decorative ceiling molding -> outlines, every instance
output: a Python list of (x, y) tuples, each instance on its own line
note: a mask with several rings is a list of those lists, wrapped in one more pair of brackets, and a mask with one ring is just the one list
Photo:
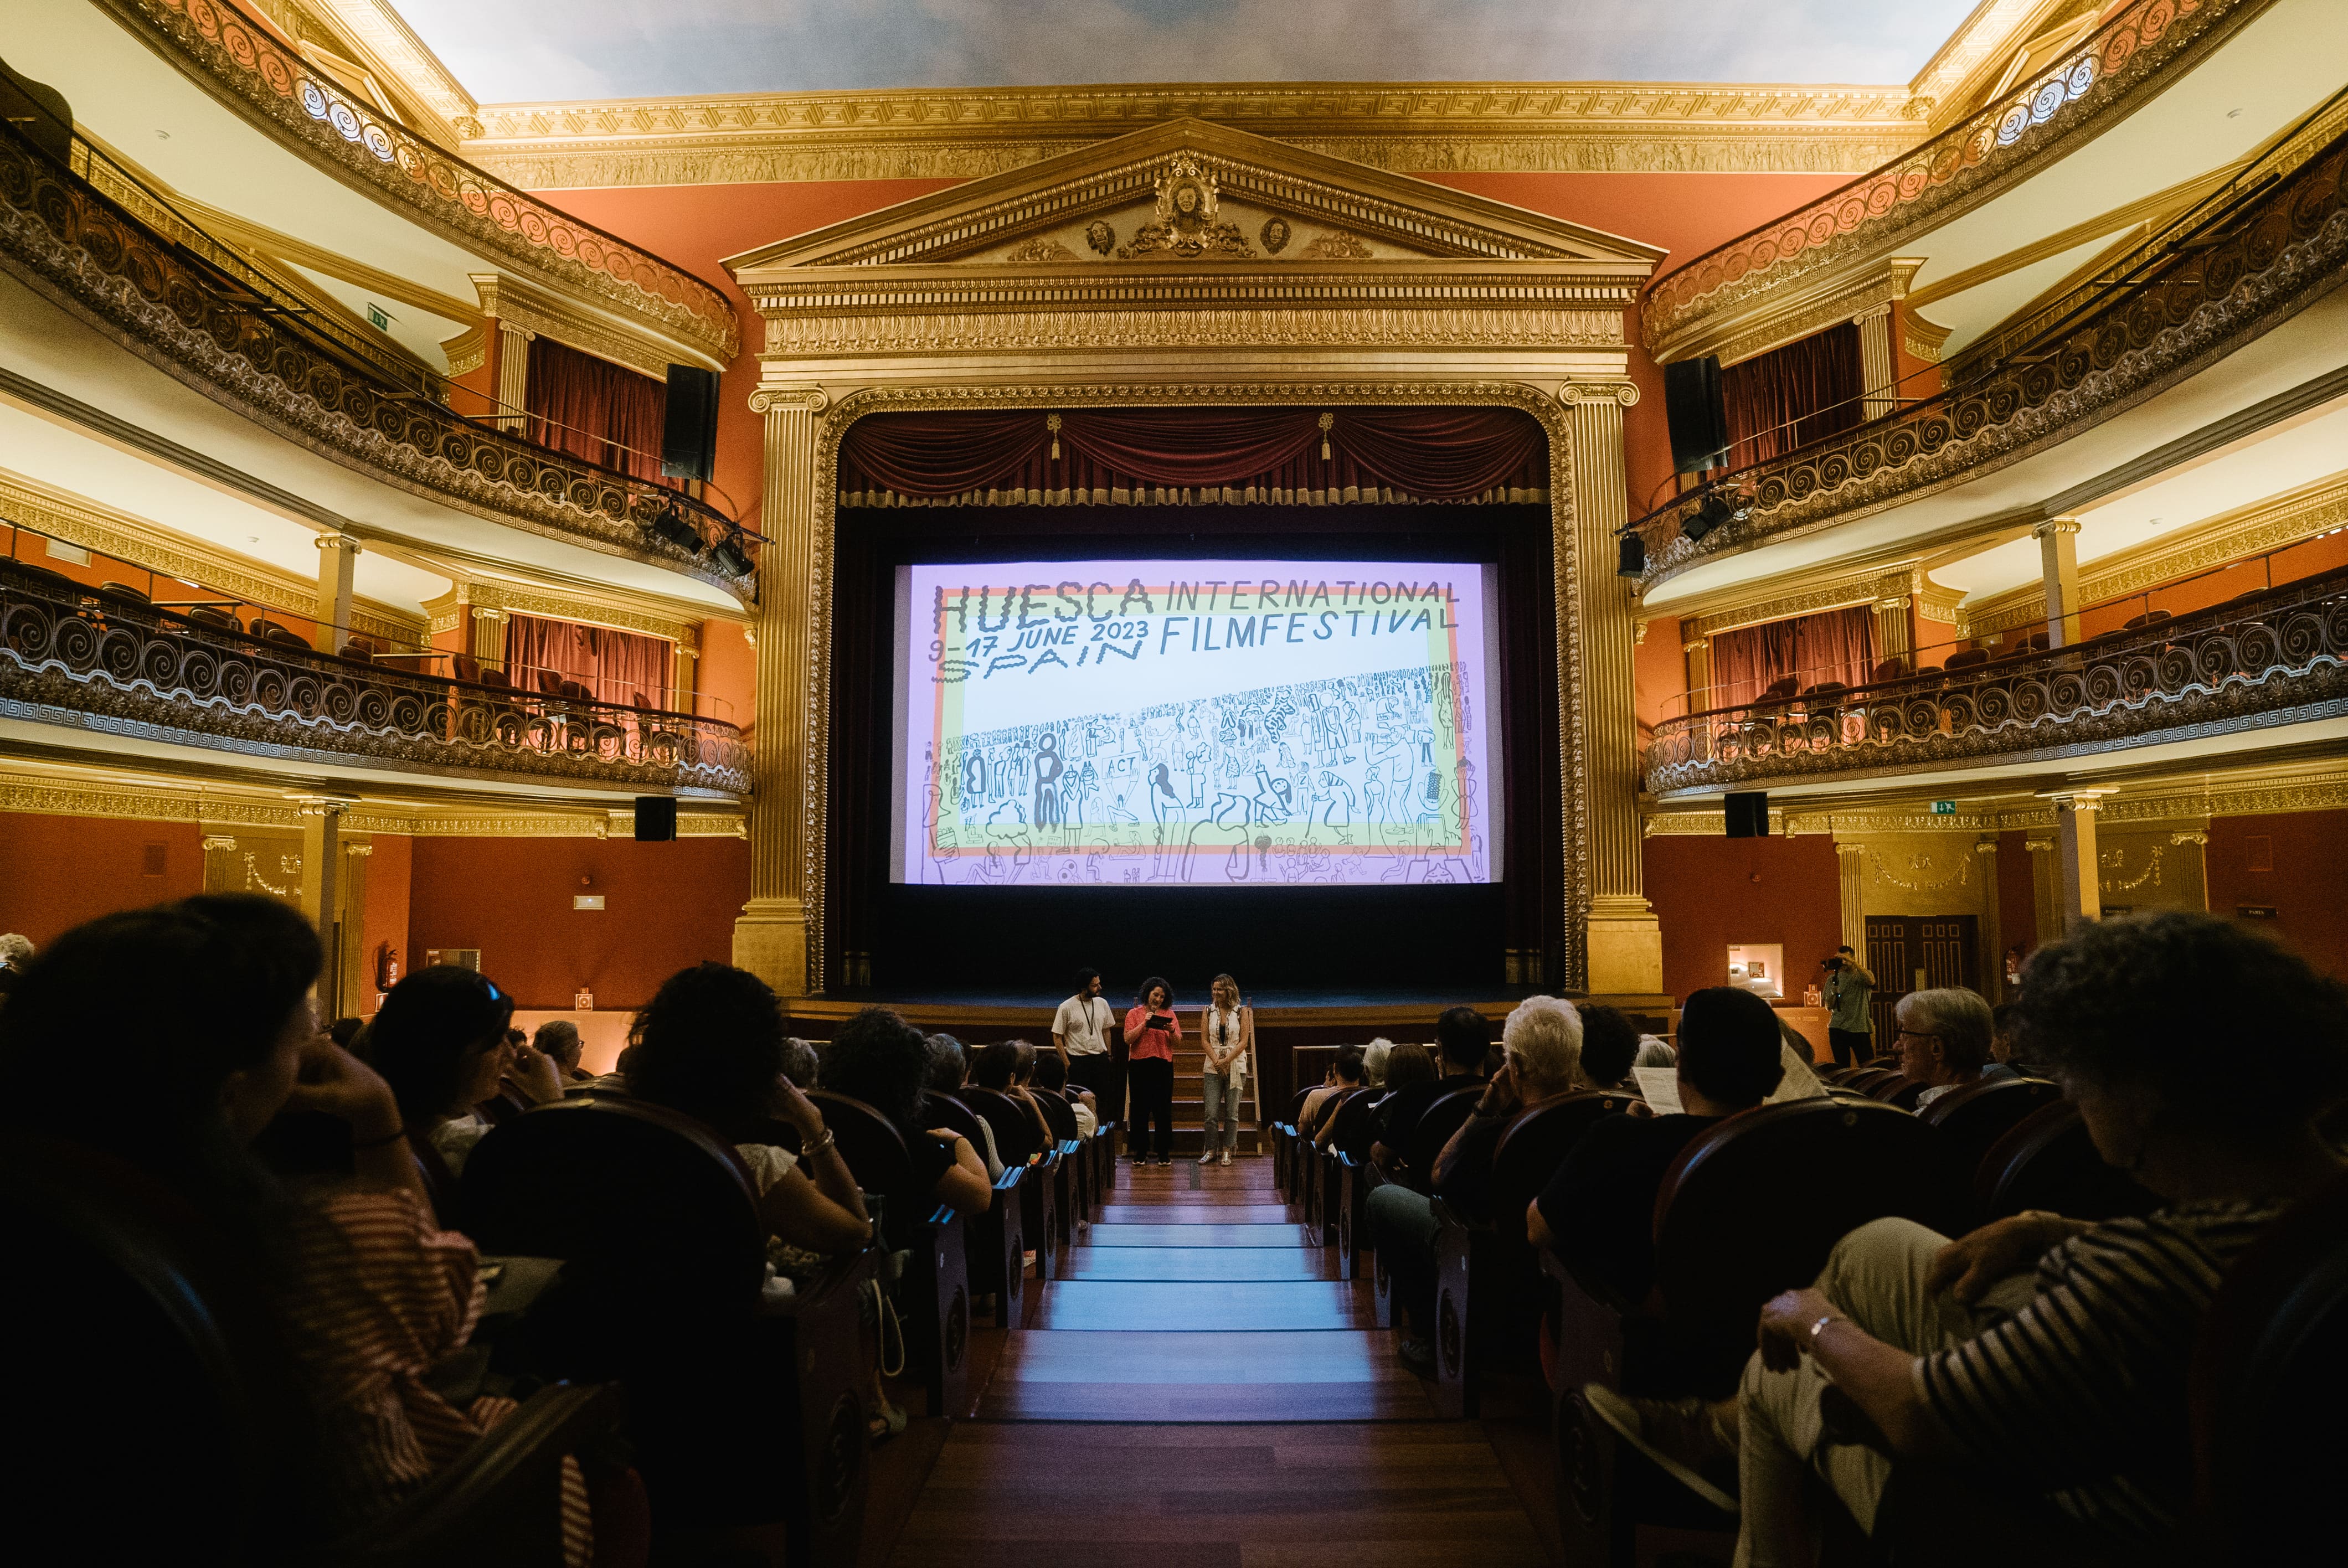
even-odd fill
[[(2265, 498), (2157, 538), (2102, 557), (2081, 567), (2079, 594), (2082, 604), (2095, 604), (2137, 593), (2348, 527), (2348, 480), (2336, 476), (2276, 497)], [(1982, 599), (1969, 607), (1965, 618), (1974, 635), (1984, 636), (2045, 619), (2044, 588), (2033, 581)]]
[[(300, 831), (304, 821), (299, 806), (285, 797), (211, 784), (201, 779), (93, 782), (0, 774), (0, 812), (189, 823), (213, 827)], [(341, 833), (471, 836), (604, 838), (625, 835), (626, 815), (607, 807), (583, 806), (578, 808), (450, 806), (369, 799), (345, 809), (339, 817)], [(698, 810), (681, 804), (677, 822), (679, 836), (745, 837), (746, 819), (737, 812)]]
[(1842, 576), (1812, 587), (1682, 619), (1683, 636), (1710, 638), (1720, 633), (1799, 616), (1875, 602), (1881, 599), (1914, 594), (1921, 590), (1922, 574), (1911, 563), (1889, 569), (1877, 569)]
[[(229, 551), (0, 468), (0, 520), (11, 521), (87, 549), (101, 551), (142, 568), (260, 604), (306, 616), (318, 597), (317, 581)], [(427, 619), (363, 596), (354, 600), (353, 630), (410, 646), (426, 640)]]
[(1725, 367), (1748, 360), (1906, 299), (1912, 276), (1925, 264), (1925, 258), (1899, 258), (1887, 261), (1880, 270), (1840, 286), (1826, 298), (1789, 305), (1753, 323), (1736, 336), (1714, 345), (1700, 338), (1690, 342), (1685, 352), (1689, 356), (1714, 355)]
[(685, 619), (574, 596), (543, 592), (508, 583), (475, 579), (458, 583), (448, 592), (423, 605), (436, 634), (457, 626), (456, 610), (460, 602), (479, 610), (511, 610), (530, 615), (637, 632), (676, 643), (685, 652), (698, 652), (702, 623), (696, 619)]
[(1679, 172), (1837, 173), (1875, 167), (1912, 147), (1923, 132), (1909, 92), (1890, 88), (1671, 84), (1331, 84), (1115, 85), (1076, 88), (904, 89), (483, 106), (480, 135), (462, 144), (469, 159), (524, 189), (930, 178), (971, 179), (1005, 172), (1165, 121), (1192, 118), (1255, 132), (1313, 151), (1396, 172)]
[(469, 275), (479, 296), (479, 314), (606, 360), (664, 384), (671, 359), (669, 347), (659, 340), (624, 329), (607, 317), (592, 316), (520, 281), (494, 273)]

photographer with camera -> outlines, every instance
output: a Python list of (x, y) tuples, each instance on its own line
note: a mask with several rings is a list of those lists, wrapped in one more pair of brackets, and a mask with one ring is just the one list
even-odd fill
[(1830, 1013), (1828, 1031), (1829, 1046), (1838, 1066), (1865, 1065), (1872, 1057), (1870, 1003), (1876, 978), (1857, 959), (1852, 948), (1846, 944), (1820, 964), (1826, 973), (1824, 994)]
[(1180, 1037), (1180, 1027), (1173, 1013), (1173, 993), (1165, 979), (1152, 976), (1140, 989), (1137, 1005), (1126, 1014), (1122, 1033), (1128, 1047), (1128, 1079), (1131, 1119), (1126, 1143), (1136, 1165), (1145, 1163), (1151, 1153), (1151, 1124), (1156, 1126), (1156, 1160), (1160, 1166), (1171, 1163), (1174, 1046)]

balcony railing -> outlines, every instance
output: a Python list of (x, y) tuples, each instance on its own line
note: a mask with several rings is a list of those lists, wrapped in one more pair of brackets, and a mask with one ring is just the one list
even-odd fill
[(2218, 199), (2181, 221), (2188, 243), (2173, 229), (2142, 252), (2135, 270), (2116, 275), (2096, 301), (2082, 302), (2036, 342), (2019, 345), (1978, 379), (1802, 447), (1729, 473), (1631, 523), (1645, 543), (1644, 584), (1657, 583), (1708, 557), (1812, 531), (1977, 477), (2056, 445), (2205, 368), (2291, 317), (2348, 277), (2348, 134), (2335, 134), (2312, 155), (2289, 137)]
[(465, 242), (556, 288), (650, 320), (725, 364), (739, 350), (739, 322), (732, 302), (716, 288), (668, 261), (542, 202), (414, 134), (286, 46), (270, 26), (223, 0), (106, 0), (108, 8), (170, 57), (178, 57), (238, 111), (332, 169), (339, 177), (462, 236)]
[(145, 602), (138, 594), (87, 587), (54, 571), (0, 559), (0, 714), (252, 755), (462, 776), (494, 774), (631, 787), (640, 793), (701, 792), (743, 795), (750, 790), (748, 747), (734, 725), (692, 715), (598, 702), (582, 693), (551, 697), (485, 682), (446, 680), (304, 649), (295, 637), (252, 636)]
[(1678, 357), (1678, 345), (1701, 333), (1704, 321), (1784, 294), (1802, 279), (1856, 257), (1894, 254), (1907, 237), (1979, 205), (2135, 108), (2147, 85), (2193, 62), (2268, 6), (2271, 0), (2132, 0), (2083, 40), (1963, 119), (1891, 162), (1797, 210), (1687, 262), (1659, 280), (1641, 305), (1644, 342), (1660, 357)]
[(1939, 671), (1670, 719), (1657, 725), (1644, 762), (1644, 787), (1655, 795), (1841, 773), (1935, 770), (2024, 755), (2073, 755), (2348, 713), (2348, 568), (2175, 618), (2120, 630), (2070, 647), (1989, 657), (1959, 655)]
[(704, 560), (704, 551), (736, 530), (719, 512), (681, 492), (578, 459), (467, 419), (355, 353), (277, 298), (152, 227), (8, 125), (0, 126), (0, 263), (33, 288), (153, 364), (257, 422), (370, 477), (491, 520), (611, 553), (661, 562), (748, 596), (751, 583), (728, 578)]

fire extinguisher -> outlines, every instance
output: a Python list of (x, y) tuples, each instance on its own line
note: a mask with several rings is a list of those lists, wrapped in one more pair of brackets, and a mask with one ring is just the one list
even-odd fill
[(399, 966), (397, 951), (389, 942), (379, 943), (376, 958), (376, 990), (386, 993), (396, 985), (399, 978)]

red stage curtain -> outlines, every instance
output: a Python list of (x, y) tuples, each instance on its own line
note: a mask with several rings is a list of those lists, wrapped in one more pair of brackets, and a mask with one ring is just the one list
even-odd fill
[(660, 462), (665, 408), (665, 389), (662, 383), (540, 335), (530, 342), (525, 402), (529, 415), (528, 437), (542, 446), (654, 482), (662, 482)]
[(1863, 364), (1858, 325), (1849, 322), (1723, 371), (1723, 394), (1732, 446), (1730, 462), (1735, 467), (1762, 461), (1862, 423)]
[(516, 684), (527, 690), (539, 690), (537, 672), (548, 669), (589, 687), (599, 700), (626, 706), (638, 692), (657, 707), (680, 707), (669, 700), (673, 645), (662, 639), (611, 629), (508, 612), (505, 667)]
[(1017, 505), (1223, 501), (1547, 500), (1548, 453), (1545, 431), (1529, 414), (1505, 408), (1468, 407), (1311, 409), (1188, 407), (1005, 413), (888, 414), (859, 420), (841, 441), (839, 482), (843, 505), (890, 505), (913, 501)]
[(1694, 703), (1698, 709), (1730, 707), (1752, 702), (1768, 686), (1786, 675), (1797, 675), (1802, 689), (1830, 681), (1855, 686), (1866, 682), (1874, 663), (1874, 614), (1869, 606), (1858, 606), (1720, 632), (1711, 639), (1713, 689), (1708, 698), (1698, 693)]

